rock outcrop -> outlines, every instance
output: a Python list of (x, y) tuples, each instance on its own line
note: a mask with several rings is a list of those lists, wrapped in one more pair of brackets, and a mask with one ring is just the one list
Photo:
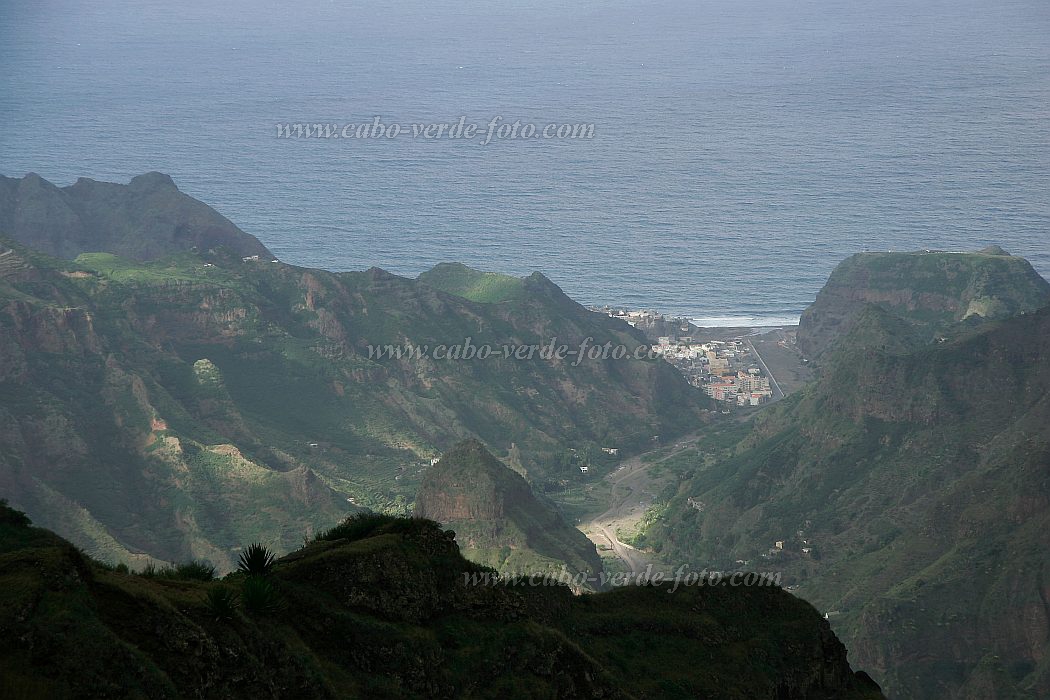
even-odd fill
[(593, 543), (581, 532), (565, 521), (554, 506), (537, 498), (524, 478), (499, 461), (477, 440), (469, 440), (456, 445), (428, 470), (416, 498), (415, 515), (442, 523), (452, 529), (465, 556), (507, 574), (558, 573), (564, 568), (567, 574), (575, 579), (581, 573), (592, 580), (586, 586), (594, 589), (600, 585), (601, 561)]

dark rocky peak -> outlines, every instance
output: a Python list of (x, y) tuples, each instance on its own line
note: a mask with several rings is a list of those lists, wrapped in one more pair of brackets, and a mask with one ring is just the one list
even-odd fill
[(152, 171), (132, 178), (128, 186), (130, 190), (145, 191), (151, 191), (161, 189), (177, 189), (177, 187), (172, 179), (169, 175), (154, 171)]
[(155, 171), (134, 177), (128, 185), (79, 178), (74, 185), (60, 188), (32, 173), (20, 179), (0, 177), (0, 231), (29, 247), (56, 257), (71, 259), (85, 252), (106, 252), (136, 260), (152, 260), (175, 252), (191, 250), (223, 252), (230, 257), (273, 256), (259, 240), (241, 230), (212, 208), (180, 191), (169, 176)]

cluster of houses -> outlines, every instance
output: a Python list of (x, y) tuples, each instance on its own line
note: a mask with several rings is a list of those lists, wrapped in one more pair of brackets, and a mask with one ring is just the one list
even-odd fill
[(766, 553), (761, 555), (764, 559), (774, 558), (788, 551), (797, 552), (804, 556), (814, 556), (814, 546), (803, 530), (799, 530), (794, 538), (790, 540), (776, 540)]
[(749, 348), (742, 340), (696, 342), (689, 336), (678, 337), (664, 336), (658, 338), (654, 350), (682, 372), (693, 385), (702, 389), (716, 401), (739, 406), (759, 406), (771, 400), (773, 394), (768, 377), (763, 374)]
[(653, 310), (630, 310), (605, 306), (591, 306), (590, 310), (608, 315), (642, 331), (651, 338), (671, 333), (678, 334), (688, 334), (698, 330), (686, 317), (670, 317)]
[(637, 327), (646, 328), (662, 322), (666, 322), (666, 317), (654, 310), (635, 310), (617, 309), (607, 306), (600, 307), (589, 307), (594, 311), (607, 314), (611, 317), (620, 319), (632, 326)]
[(688, 334), (703, 331), (684, 318), (671, 318), (652, 310), (634, 311), (603, 306), (590, 309), (621, 320), (642, 331), (654, 342), (653, 350), (678, 369), (691, 384), (703, 390), (715, 400), (727, 406), (759, 406), (772, 400), (773, 394), (769, 378), (765, 376), (749, 346), (739, 339), (701, 341)]

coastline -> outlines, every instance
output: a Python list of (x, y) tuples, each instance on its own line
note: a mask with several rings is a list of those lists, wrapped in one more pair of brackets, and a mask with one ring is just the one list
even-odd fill
[[(798, 322), (779, 324), (747, 324), (727, 326), (702, 326), (685, 317), (670, 317), (655, 310), (638, 311), (607, 306), (593, 307), (589, 310), (616, 318), (643, 332), (654, 345), (659, 347), (667, 360), (680, 371), (693, 385), (706, 391), (714, 397), (720, 396), (714, 385), (723, 390), (726, 372), (723, 368), (713, 374), (705, 359), (699, 359), (699, 350), (711, 357), (709, 350), (723, 346), (744, 346), (763, 376), (768, 377), (768, 385), (760, 385), (759, 391), (765, 393), (765, 397), (756, 397), (757, 405), (780, 400), (800, 389), (814, 377), (809, 364), (797, 347)], [(729, 369), (748, 371), (747, 367), (736, 367), (736, 360), (729, 360)], [(736, 382), (746, 381), (742, 372)]]
[[(800, 317), (795, 315), (782, 317), (783, 319), (741, 316), (703, 316), (697, 317), (669, 315), (653, 309), (640, 310), (606, 305), (592, 305), (586, 307), (591, 311), (617, 318), (642, 331), (653, 340), (663, 336), (690, 336), (707, 340), (724, 340), (765, 333), (780, 329), (793, 331), (799, 325)], [(741, 323), (712, 324), (708, 322), (717, 321), (745, 321)], [(747, 319), (753, 319), (755, 323), (747, 323)]]

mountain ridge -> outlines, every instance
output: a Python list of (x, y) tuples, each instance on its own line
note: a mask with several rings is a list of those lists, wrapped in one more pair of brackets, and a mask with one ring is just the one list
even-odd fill
[(91, 696), (176, 698), (341, 697), (401, 698), (506, 697), (526, 692), (558, 697), (627, 698), (672, 694), (702, 696), (726, 693), (793, 700), (882, 698), (865, 674), (851, 671), (843, 645), (809, 605), (773, 587), (689, 586), (669, 594), (667, 587), (632, 587), (604, 594), (574, 596), (562, 585), (492, 580), (491, 572), (462, 559), (450, 535), (431, 521), (375, 517), (351, 519), (251, 575), (241, 572), (217, 581), (199, 570), (139, 575), (101, 565), (0, 502), (0, 628), (0, 694), (21, 698)]
[[(15, 503), (99, 557), (140, 563), (148, 559), (207, 558), (223, 569), (233, 565), (229, 548), (235, 540), (261, 539), (286, 548), (322, 524), (361, 507), (407, 513), (428, 460), (461, 438), (479, 437), (542, 485), (576, 473), (565, 444), (593, 453), (600, 469), (600, 447), (614, 440), (624, 451), (644, 446), (651, 435), (680, 433), (702, 418), (705, 400), (665, 363), (646, 360), (566, 362), (540, 360), (438, 361), (428, 357), (370, 357), (370, 348), (473, 343), (546, 345), (553, 338), (574, 345), (587, 338), (635, 347), (646, 341), (628, 326), (584, 309), (538, 277), (525, 286), (536, 291), (505, 304), (478, 303), (378, 269), (356, 273), (338, 273), (188, 251), (138, 263), (106, 253), (83, 253), (73, 261), (55, 259), (11, 242), (0, 245), (0, 409), (6, 428), (0, 435), (0, 486)], [(247, 498), (265, 506), (236, 524), (230, 517)]]
[(67, 187), (58, 187), (32, 172), (20, 179), (0, 176), (0, 232), (32, 248), (59, 258), (72, 259), (84, 252), (107, 252), (142, 261), (163, 257), (177, 251), (224, 251), (231, 257), (258, 255), (270, 260), (274, 256), (258, 239), (242, 231), (211, 207), (179, 191), (170, 176), (157, 172), (149, 172), (135, 177), (126, 185), (98, 181), (83, 177)]

